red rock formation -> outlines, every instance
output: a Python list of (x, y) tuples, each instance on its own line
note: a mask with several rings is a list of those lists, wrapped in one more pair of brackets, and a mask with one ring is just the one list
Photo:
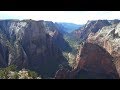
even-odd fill
[[(89, 43), (85, 43), (81, 49), (80, 54), (77, 55), (77, 59), (75, 59), (79, 62), (78, 63), (77, 67), (70, 72), (68, 73), (70, 73), (69, 78), (76, 78), (91, 79), (115, 79), (119, 78), (117, 71), (114, 64), (113, 65), (112, 59), (113, 59), (111, 55), (103, 48), (96, 44)], [(62, 77), (67, 75), (67, 74), (63, 72), (63, 73), (61, 72), (62, 75), (61, 76), (61, 77), (59, 75), (59, 78), (63, 78), (65, 77)]]
[(118, 24), (114, 24), (109, 26), (104, 27), (95, 34), (96, 35), (90, 36), (88, 37), (87, 41), (91, 43), (95, 43), (101, 46), (107, 50), (113, 58), (113, 61), (119, 74), (120, 77), (120, 68), (119, 70), (120, 64), (120, 42), (119, 44), (120, 40), (120, 31), (119, 26), (120, 28), (120, 23), (116, 23)]
[[(111, 77), (112, 78), (117, 77), (117, 73), (114, 65), (112, 61), (112, 56), (110, 56), (110, 55), (106, 50), (95, 44), (89, 43), (85, 43), (81, 51), (81, 53), (79, 61), (77, 68), (78, 68), (86, 70), (97, 73), (104, 73), (106, 75), (110, 75)], [(113, 76), (112, 74), (113, 72)]]

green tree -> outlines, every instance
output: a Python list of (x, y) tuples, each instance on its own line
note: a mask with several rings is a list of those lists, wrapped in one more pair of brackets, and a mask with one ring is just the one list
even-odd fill
[(30, 78), (31, 76), (34, 80), (35, 79), (39, 76), (38, 75), (36, 72), (28, 70), (28, 74)]
[(16, 71), (16, 66), (15, 65), (11, 65), (5, 68), (0, 68), (0, 78), (3, 79), (8, 79), (10, 77), (8, 75), (10, 71)]

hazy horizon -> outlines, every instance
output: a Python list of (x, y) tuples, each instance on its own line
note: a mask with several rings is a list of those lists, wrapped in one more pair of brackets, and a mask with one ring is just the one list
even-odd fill
[(51, 21), (56, 22), (64, 22), (78, 24), (84, 24), (89, 20), (100, 20), (98, 19), (102, 20), (107, 19), (107, 20), (120, 19), (120, 11), (0, 11), (0, 19), (4, 20), (7, 19), (17, 19), (22, 20), (26, 19), (39, 20)]

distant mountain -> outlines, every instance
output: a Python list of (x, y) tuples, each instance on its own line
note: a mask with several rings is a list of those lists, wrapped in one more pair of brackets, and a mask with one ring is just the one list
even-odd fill
[(107, 21), (109, 20), (90, 20), (92, 21), (88, 21), (84, 26), (79, 29), (72, 32), (71, 31), (71, 36), (77, 39), (78, 40), (84, 41), (85, 40), (89, 37), (88, 36), (91, 32), (94, 33), (98, 32), (102, 27), (112, 25)]
[(58, 23), (54, 23), (58, 31), (63, 34), (67, 34), (69, 33), (65, 31), (65, 27), (62, 25)]
[(57, 24), (63, 29), (61, 30), (69, 33), (81, 27), (83, 26), (81, 25), (80, 25), (72, 23), (68, 23), (62, 22), (64, 23), (60, 22), (57, 22)]
[(120, 20), (119, 19), (115, 19), (113, 20), (109, 20), (108, 19), (109, 23), (114, 24), (116, 24), (120, 22)]

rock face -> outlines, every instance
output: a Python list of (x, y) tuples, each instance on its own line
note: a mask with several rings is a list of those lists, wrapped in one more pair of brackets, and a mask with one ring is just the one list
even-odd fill
[[(13, 64), (17, 65), (17, 69), (26, 68), (37, 71), (37, 72), (46, 77), (50, 77), (53, 76), (57, 69), (60, 63), (61, 64), (67, 62), (63, 56), (61, 51), (59, 48), (59, 46), (55, 45), (55, 42), (54, 37), (58, 37), (59, 39), (59, 32), (56, 31), (50, 22), (43, 21), (25, 20), (20, 21), (18, 20), (1, 20), (0, 23), (0, 67), (5, 67), (9, 65)], [(60, 39), (62, 38), (61, 36)], [(46, 24), (47, 22), (47, 26)]]
[[(64, 76), (67, 76), (68, 73), (69, 73), (69, 74), (68, 78), (85, 79), (118, 79), (119, 77), (116, 69), (115, 66), (112, 61), (113, 57), (103, 48), (98, 45), (90, 43), (85, 43), (82, 47), (79, 53), (78, 54), (76, 59), (78, 63), (75, 69), (73, 69), (73, 70), (66, 73), (63, 74), (65, 74)], [(60, 74), (59, 75), (57, 74), (59, 77), (57, 78), (59, 78), (61, 74), (63, 76), (59, 71)]]
[(65, 51), (70, 52), (72, 49), (66, 41), (64, 40), (63, 35), (64, 33), (65, 35), (65, 32), (61, 30), (63, 29), (58, 26), (60, 25), (54, 24), (54, 23), (50, 21), (48, 21), (44, 22), (44, 23), (46, 30), (46, 31), (52, 38), (53, 43), (61, 49), (61, 51)]
[(87, 39), (88, 35), (91, 33), (97, 33), (95, 32), (100, 31), (98, 30), (102, 28), (102, 27), (110, 25), (110, 23), (106, 20), (97, 20), (93, 21), (88, 21), (83, 27), (78, 30), (76, 30), (71, 33), (73, 36), (74, 37), (77, 39), (82, 41)]
[[(77, 61), (79, 61), (77, 67), (77, 69), (79, 69), (89, 74), (91, 74), (87, 76), (89, 77), (92, 78), (111, 78), (115, 79), (113, 78), (118, 78), (118, 76), (115, 66), (112, 61), (113, 58), (112, 57), (106, 50), (96, 44), (89, 43), (85, 43), (82, 48), (81, 51), (80, 55), (79, 53), (78, 56)], [(82, 74), (80, 70), (79, 73), (81, 73)]]
[(0, 43), (0, 66), (3, 67), (7, 66), (7, 56), (8, 52), (7, 48), (6, 48), (2, 45)]
[(120, 67), (119, 69), (120, 65), (120, 31), (119, 26), (120, 28), (120, 23), (116, 23), (118, 24), (113, 24), (109, 26), (104, 27), (99, 31), (95, 34), (91, 36), (89, 36), (87, 41), (89, 42), (96, 43), (105, 48), (112, 56), (113, 57), (115, 58), (113, 60), (116, 66), (117, 70), (119, 74), (120, 77)]
[(69, 79), (70, 77), (70, 71), (69, 70), (65, 68), (62, 68), (58, 70), (55, 75), (55, 79)]

